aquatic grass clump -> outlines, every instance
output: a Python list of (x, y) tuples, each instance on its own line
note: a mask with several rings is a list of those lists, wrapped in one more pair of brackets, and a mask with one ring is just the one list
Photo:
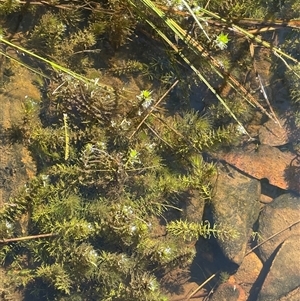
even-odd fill
[(115, 109), (117, 104), (117, 94), (113, 87), (99, 83), (99, 79), (94, 80), (96, 82), (84, 83), (77, 81), (68, 76), (61, 78), (59, 82), (51, 88), (52, 98), (51, 96), (52, 106), (59, 106), (62, 111), (69, 114), (69, 118), (75, 118), (74, 122), (80, 127), (80, 124), (93, 121), (102, 124), (108, 121), (109, 117)]
[(286, 77), (289, 85), (290, 91), (291, 96), (293, 100), (296, 104), (299, 104), (300, 102), (300, 83), (299, 85), (300, 77), (300, 64), (297, 65), (290, 68), (292, 69), (287, 70), (285, 74)]

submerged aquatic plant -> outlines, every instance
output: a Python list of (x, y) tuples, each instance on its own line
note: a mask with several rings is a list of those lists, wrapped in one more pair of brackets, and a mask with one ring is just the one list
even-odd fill
[[(48, 3), (49, 7), (43, 7), (46, 3), (28, 3), (30, 10), (23, 9), (19, 14), (34, 17), (26, 34), (18, 32), (27, 47), (21, 46), (7, 35), (8, 27), (0, 37), (1, 55), (23, 65), (22, 56), (46, 82), (40, 85), (43, 95), (40, 104), (27, 99), (24, 104), (24, 117), (19, 126), (23, 144), (30, 149), (38, 165), (38, 174), (34, 177), (0, 208), (0, 232), (4, 239), (0, 251), (0, 261), (5, 267), (10, 290), (16, 287), (29, 294), (32, 300), (142, 300), (165, 301), (166, 297), (157, 275), (175, 266), (183, 266), (191, 263), (196, 251), (183, 241), (213, 236), (227, 240), (238, 235), (234, 231), (205, 221), (196, 223), (183, 220), (182, 211), (191, 191), (196, 190), (201, 201), (209, 201), (212, 197), (212, 180), (217, 172), (214, 164), (205, 162), (202, 152), (233, 143), (246, 133), (243, 125), (251, 115), (251, 105), (259, 108), (259, 103), (230, 71), (230, 67), (238, 75), (245, 71), (234, 65), (228, 49), (232, 43), (241, 44), (231, 33), (231, 27), (240, 34), (270, 49), (290, 64), (296, 59), (232, 22), (243, 15), (250, 16), (255, 10), (255, 2), (258, 16), (263, 10), (256, 1), (232, 2), (211, 1), (206, 10), (202, 0), (194, 7), (192, 1), (110, 1), (86, 1), (79, 6), (77, 1)], [(215, 97), (203, 111), (192, 109), (189, 101), (192, 85), (200, 85), (198, 81), (203, 81)], [(0, 5), (0, 14), (6, 16), (23, 7), (8, 1)], [(292, 73), (287, 72), (292, 90), (296, 84), (294, 77), (298, 68), (291, 66)], [(223, 84), (228, 84), (233, 94), (228, 96), (222, 90)], [(233, 19), (227, 20), (222, 8)], [(222, 32), (218, 27), (217, 22), (223, 23)], [(252, 57), (248, 55), (242, 62)]]

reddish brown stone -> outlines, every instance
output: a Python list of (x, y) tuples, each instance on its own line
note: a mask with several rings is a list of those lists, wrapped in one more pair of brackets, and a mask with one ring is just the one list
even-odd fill
[(260, 273), (263, 266), (262, 262), (260, 260), (255, 253), (249, 253), (248, 255), (244, 257), (244, 259), (237, 272), (234, 276), (235, 280), (238, 284), (249, 284), (253, 285), (257, 279)]
[(216, 155), (219, 159), (223, 160), (232, 165), (241, 171), (259, 180), (266, 179), (268, 180), (270, 184), (286, 190), (293, 190), (300, 193), (300, 162), (296, 155), (289, 152), (282, 152), (277, 148), (266, 145), (260, 145), (257, 149), (249, 152), (241, 150), (227, 153), (223, 153)]
[(259, 132), (259, 139), (261, 144), (266, 144), (272, 146), (278, 146), (283, 145), (289, 142), (289, 136), (290, 132), (288, 128), (287, 127), (285, 120), (278, 120), (280, 121), (280, 125), (275, 123), (273, 120), (268, 120), (264, 125), (260, 127)]

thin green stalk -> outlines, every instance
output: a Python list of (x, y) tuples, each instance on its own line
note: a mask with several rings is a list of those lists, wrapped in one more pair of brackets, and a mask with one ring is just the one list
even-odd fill
[(69, 156), (69, 147), (70, 139), (68, 131), (67, 113), (66, 115), (64, 112), (63, 117), (64, 124), (65, 140), (65, 160), (68, 160)]
[(211, 40), (201, 24), (191, 8), (185, 0), (182, 0), (182, 2), (186, 7), (192, 16), (199, 27), (203, 32), (205, 36), (206, 36), (209, 41), (211, 41)]
[[(231, 28), (243, 34), (249, 38), (272, 50), (275, 53), (279, 54), (284, 57), (287, 58), (296, 63), (299, 63), (299, 61), (286, 53), (278, 48), (265, 41), (254, 35), (250, 33), (246, 30), (232, 23), (230, 23)], [(203, 8), (198, 9), (200, 10), (204, 13), (225, 23), (228, 24), (228, 20), (227, 20), (212, 12)]]
[(39, 71), (33, 68), (11, 56), (1, 51), (0, 50), (0, 54), (13, 61), (24, 67), (33, 72), (45, 78), (50, 79), (50, 77)]
[[(211, 85), (209, 82), (199, 71), (179, 49), (169, 39), (162, 31), (147, 18), (145, 18), (146, 21), (173, 49), (177, 53), (179, 54), (182, 59), (186, 62), (199, 78), (209, 89), (217, 98), (233, 118), (239, 125), (244, 133), (248, 135), (251, 140), (252, 138), (246, 130), (242, 124), (231, 110), (223, 99)], [(144, 3), (166, 22), (166, 23), (173, 31), (176, 34), (183, 40), (186, 38), (182, 34), (181, 28), (176, 22), (169, 18), (166, 18), (165, 14), (159, 9), (149, 0), (142, 0), (143, 4)], [(132, 1), (128, 1), (141, 13), (142, 13)]]
[(44, 58), (22, 47), (12, 43), (5, 39), (0, 35), (0, 42), (2, 42), (9, 46), (13, 47), (13, 48), (18, 50), (29, 55), (30, 56), (36, 58), (41, 61), (49, 65), (55, 70), (57, 71), (58, 70), (63, 72), (69, 75), (78, 80), (85, 82), (91, 82), (93, 81), (72, 71), (67, 68), (64, 67), (59, 65), (54, 62)]
[[(173, 20), (167, 17), (166, 14), (157, 7), (149, 0), (141, 0), (144, 4), (158, 15), (175, 34), (177, 36), (185, 42), (187, 46), (191, 49), (197, 54), (207, 59), (207, 61), (210, 65), (214, 72), (218, 75), (223, 79), (226, 78), (229, 85), (251, 105), (255, 105), (257, 107), (272, 120), (277, 124), (277, 118), (275, 115), (273, 116), (268, 112), (265, 109), (251, 94), (250, 95), (241, 83), (230, 74), (223, 69), (219, 62), (215, 59), (195, 40), (183, 29)], [(145, 21), (147, 18), (131, 1), (129, 1), (139, 12), (142, 16), (143, 14)], [(225, 107), (227, 111), (227, 107), (225, 106)]]

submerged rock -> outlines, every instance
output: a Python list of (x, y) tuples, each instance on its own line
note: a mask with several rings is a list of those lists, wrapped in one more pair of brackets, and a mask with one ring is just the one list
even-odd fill
[(269, 120), (261, 126), (259, 130), (259, 140), (261, 144), (264, 144), (272, 146), (280, 146), (285, 144), (289, 142), (288, 130), (284, 120), (279, 120), (281, 125), (277, 124), (272, 120)]
[[(292, 224), (298, 221), (300, 218), (299, 214), (300, 210), (300, 197), (293, 194), (288, 193), (278, 197), (272, 202), (264, 207), (259, 217), (259, 227), (258, 231), (262, 239), (266, 239), (277, 233)], [(300, 222), (285, 231), (277, 235), (271, 239), (267, 241), (259, 247), (259, 252), (262, 260), (265, 261), (270, 257), (278, 246), (285, 240), (292, 235), (300, 235)]]
[(285, 240), (276, 254), (271, 266), (270, 270), (265, 279), (262, 287), (260, 292), (258, 296), (258, 301), (274, 301), (278, 300), (294, 290), (300, 286), (300, 275), (299, 271), (300, 257), (300, 250), (298, 246), (300, 240), (300, 236), (291, 236)]
[(285, 296), (279, 299), (281, 300), (278, 301), (299, 301), (300, 299), (300, 286), (294, 290), (290, 292)]
[(220, 153), (216, 155), (218, 159), (223, 160), (243, 172), (259, 180), (266, 179), (268, 180), (270, 184), (285, 190), (292, 190), (300, 193), (300, 163), (295, 154), (288, 152), (283, 152), (276, 148), (268, 145), (260, 145), (252, 151), (236, 150), (226, 153)]
[(260, 182), (243, 175), (231, 167), (219, 165), (219, 175), (215, 187), (215, 194), (212, 200), (213, 212), (213, 218), (216, 223), (227, 228), (232, 229), (239, 233), (238, 238), (231, 237), (224, 239), (217, 239), (222, 249), (224, 254), (228, 259), (237, 264), (241, 263), (246, 252), (247, 245), (252, 229), (254, 223), (258, 217), (260, 209), (260, 204), (259, 200), (260, 194)]
[(239, 267), (234, 277), (237, 283), (241, 285), (243, 288), (243, 286), (247, 286), (248, 287), (253, 285), (256, 281), (263, 267), (262, 263), (255, 253), (252, 252), (247, 255), (244, 258), (242, 263)]

